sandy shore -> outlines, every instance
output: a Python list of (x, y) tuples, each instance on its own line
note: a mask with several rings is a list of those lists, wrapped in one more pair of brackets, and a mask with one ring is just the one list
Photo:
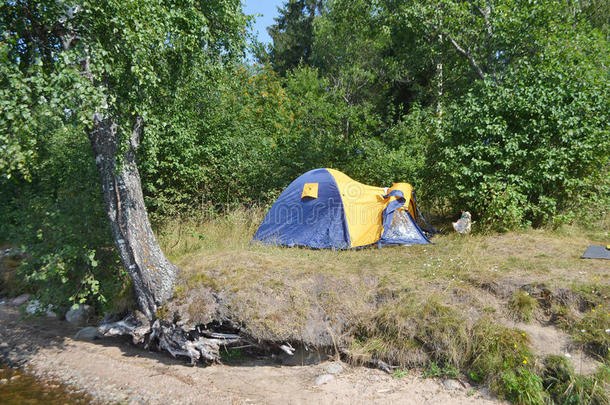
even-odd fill
[(324, 378), (330, 381), (316, 386), (316, 378), (329, 373), (329, 362), (312, 365), (282, 365), (274, 359), (253, 359), (236, 365), (190, 366), (183, 360), (145, 351), (123, 339), (101, 339), (91, 342), (74, 340), (73, 336), (79, 330), (66, 322), (50, 319), (21, 320), (17, 310), (1, 305), (0, 310), (0, 360), (20, 366), (39, 378), (51, 378), (68, 385), (76, 390), (89, 392), (98, 403), (159, 404), (332, 404), (360, 404), (379, 403), (418, 404), (499, 404), (497, 400), (469, 386), (464, 386), (458, 382), (421, 378), (415, 371), (402, 378), (395, 378), (381, 371), (344, 365), (339, 373)]

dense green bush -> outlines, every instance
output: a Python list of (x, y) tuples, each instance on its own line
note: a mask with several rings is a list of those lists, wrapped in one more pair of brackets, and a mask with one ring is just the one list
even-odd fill
[[(178, 216), (198, 215), (204, 210), (225, 211), (240, 205), (252, 205), (272, 200), (283, 183), (283, 178), (278, 172), (279, 168), (274, 164), (278, 156), (277, 149), (281, 139), (287, 137), (295, 119), (291, 101), (279, 78), (271, 71), (255, 67), (249, 68), (239, 65), (217, 74), (213, 81), (193, 80), (173, 99), (162, 105), (155, 123), (155, 131), (163, 135), (153, 140), (144, 136), (139, 152), (139, 156), (144, 188), (148, 204), (157, 219)], [(200, 97), (204, 92), (207, 97)]]
[(84, 88), (77, 73), (66, 63), (61, 63), (56, 71), (47, 71), (41, 61), (22, 69), (11, 61), (10, 47), (0, 43), (0, 216), (0, 238), (7, 241), (23, 254), (24, 259), (17, 271), (18, 280), (12, 280), (15, 285), (34, 293), (43, 304), (52, 304), (61, 309), (77, 303), (86, 303), (101, 307), (109, 306), (111, 298), (121, 289), (125, 279), (114, 251), (103, 205), (99, 180), (86, 131), (91, 111), (90, 100), (86, 96), (91, 89)]
[(470, 210), (490, 227), (501, 230), (529, 224), (536, 226), (568, 218), (564, 214), (590, 208), (593, 201), (608, 198), (608, 171), (610, 151), (610, 134), (608, 101), (609, 87), (605, 75), (591, 73), (585, 55), (572, 55), (573, 59), (565, 64), (543, 60), (535, 64), (525, 59), (510, 70), (503, 82), (472, 90), (461, 100), (452, 104), (443, 132), (436, 137), (428, 155), (427, 165), (432, 194), (449, 202), (454, 209)]
[[(424, 140), (429, 136), (428, 112), (416, 106), (412, 113), (396, 124), (382, 122), (379, 116), (366, 106), (350, 106), (339, 91), (329, 91), (329, 82), (313, 68), (302, 67), (290, 72), (286, 78), (279, 77), (267, 68), (237, 66), (221, 74), (213, 87), (194, 80), (175, 100), (164, 105), (166, 120), (156, 119), (153, 133), (160, 132), (166, 135), (153, 139), (143, 138), (140, 154), (141, 170), (148, 203), (156, 218), (199, 214), (204, 210), (223, 211), (240, 205), (269, 204), (293, 179), (313, 168), (326, 167), (340, 169), (358, 180), (370, 183), (391, 185), (395, 181), (414, 181), (416, 173), (423, 163)], [(208, 97), (197, 97), (205, 91)]]
[[(210, 207), (215, 210), (227, 210), (238, 204), (250, 204), (260, 201), (269, 188), (266, 183), (275, 179), (269, 175), (271, 169), (270, 160), (274, 141), (283, 130), (288, 117), (281, 107), (283, 95), (276, 79), (264, 72), (247, 70), (243, 67), (235, 67), (225, 72), (221, 72), (211, 79), (203, 80), (196, 75), (180, 92), (157, 107), (158, 111), (152, 123), (155, 127), (153, 131), (145, 132), (139, 152), (139, 157), (144, 189), (149, 207), (157, 218), (163, 217), (192, 215)], [(147, 137), (150, 133), (157, 134), (154, 138)]]
[(74, 304), (87, 303), (102, 309), (112, 305), (112, 298), (123, 288), (126, 278), (113, 247), (104, 209), (96, 170), (88, 141), (81, 137), (72, 137), (70, 132), (62, 130), (55, 132), (49, 131), (49, 136), (37, 145), (38, 157), (30, 169), (31, 183), (17, 178), (0, 180), (0, 186), (4, 192), (0, 195), (0, 208), (4, 220), (0, 224), (0, 234), (22, 252), (24, 259), (17, 272), (22, 286), (35, 294), (43, 304), (51, 304), (60, 309), (65, 309)]

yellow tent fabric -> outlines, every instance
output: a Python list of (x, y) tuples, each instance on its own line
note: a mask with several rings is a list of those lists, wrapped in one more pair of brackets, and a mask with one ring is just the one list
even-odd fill
[(383, 231), (382, 222), (382, 213), (389, 202), (398, 197), (391, 197), (384, 199), (383, 196), (394, 190), (401, 190), (406, 200), (403, 209), (408, 209), (414, 219), (416, 217), (415, 205), (411, 197), (413, 188), (409, 183), (396, 183), (388, 189), (366, 185), (356, 181), (339, 171), (329, 168), (325, 169), (332, 175), (338, 187), (342, 200), (351, 241), (352, 248), (373, 244), (379, 240)]

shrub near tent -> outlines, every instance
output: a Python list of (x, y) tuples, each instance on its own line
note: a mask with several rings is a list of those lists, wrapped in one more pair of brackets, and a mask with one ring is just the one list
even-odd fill
[(314, 248), (346, 249), (363, 247), (375, 244), (382, 245), (392, 245), (429, 244), (429, 240), (415, 221), (419, 216), (411, 184), (397, 182), (389, 189), (362, 184), (334, 169), (314, 169), (302, 175), (291, 183), (281, 194), (268, 213), (253, 239), (264, 243), (288, 246), (305, 246)]

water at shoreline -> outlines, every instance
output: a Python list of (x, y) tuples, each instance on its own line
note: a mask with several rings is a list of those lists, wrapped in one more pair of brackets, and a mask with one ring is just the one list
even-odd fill
[(72, 392), (64, 385), (50, 381), (44, 381), (2, 364), (0, 364), (0, 404), (15, 405), (20, 404), (39, 405), (88, 404), (92, 402), (92, 398), (88, 395), (81, 393)]

